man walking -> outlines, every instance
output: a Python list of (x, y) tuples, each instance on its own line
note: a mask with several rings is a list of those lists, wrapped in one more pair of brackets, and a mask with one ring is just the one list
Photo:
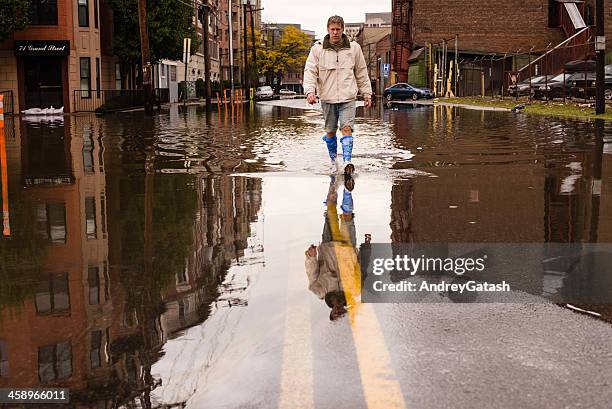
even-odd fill
[(365, 59), (360, 46), (355, 42), (351, 42), (344, 33), (344, 21), (342, 17), (336, 15), (329, 18), (327, 24), (328, 33), (322, 41), (318, 41), (313, 45), (305, 65), (303, 85), (308, 103), (315, 104), (317, 90), (320, 98), (325, 120), (325, 128), (326, 134), (323, 139), (327, 146), (331, 161), (331, 170), (336, 169), (337, 145), (336, 132), (339, 126), (343, 135), (340, 140), (343, 152), (343, 169), (345, 176), (350, 177), (356, 168), (351, 164), (353, 143), (353, 127), (355, 118), (356, 100), (358, 91), (363, 95), (365, 108), (370, 106), (372, 90)]

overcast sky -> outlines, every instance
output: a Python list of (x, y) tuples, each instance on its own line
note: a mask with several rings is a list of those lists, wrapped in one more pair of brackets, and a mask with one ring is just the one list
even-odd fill
[(346, 23), (359, 22), (363, 22), (365, 18), (365, 13), (378, 12), (391, 12), (391, 0), (262, 0), (262, 19), (264, 22), (277, 23), (297, 23), (302, 25), (302, 29), (313, 30), (316, 32), (318, 38), (322, 38), (326, 33), (326, 22), (328, 17), (335, 14), (342, 16)]

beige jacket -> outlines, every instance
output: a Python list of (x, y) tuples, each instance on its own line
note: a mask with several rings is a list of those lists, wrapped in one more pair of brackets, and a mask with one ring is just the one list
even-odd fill
[(355, 100), (358, 92), (364, 95), (372, 95), (372, 89), (364, 56), (358, 43), (349, 41), (347, 36), (343, 34), (343, 43), (340, 51), (336, 51), (329, 45), (329, 36), (326, 36), (323, 42), (319, 41), (312, 47), (305, 65), (303, 87), (306, 95), (317, 91), (321, 101), (332, 103), (346, 102)]
[(320, 299), (324, 299), (326, 294), (336, 291), (344, 291), (348, 302), (352, 305), (352, 300), (361, 293), (360, 270), (358, 259), (357, 250), (351, 246), (336, 242), (327, 242), (322, 244), (317, 248), (318, 257), (311, 257), (307, 255), (305, 261), (305, 268), (309, 283), (309, 290), (316, 294)]

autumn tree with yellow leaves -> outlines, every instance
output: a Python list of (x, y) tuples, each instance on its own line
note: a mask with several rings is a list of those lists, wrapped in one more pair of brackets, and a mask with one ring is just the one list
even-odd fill
[(268, 44), (258, 51), (258, 55), (257, 59), (259, 74), (266, 76), (266, 82), (269, 86), (273, 84), (273, 79), (277, 78), (275, 91), (278, 92), (281, 86), (281, 81), (284, 73), (291, 71), (302, 71), (312, 45), (312, 38), (297, 28), (292, 26), (288, 26), (283, 29), (282, 35), (276, 44)]

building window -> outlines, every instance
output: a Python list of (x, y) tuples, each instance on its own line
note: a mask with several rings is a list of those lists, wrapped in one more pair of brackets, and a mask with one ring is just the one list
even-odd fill
[(88, 276), (89, 298), (89, 305), (98, 305), (100, 300), (99, 299), (99, 284), (100, 286), (99, 277), (99, 271), (98, 267), (88, 267)]
[(115, 66), (115, 89), (119, 90), (123, 89), (122, 88), (121, 67), (119, 63), (116, 63)]
[(92, 369), (99, 368), (101, 365), (102, 360), (101, 358), (102, 336), (102, 330), (91, 331), (91, 337), (90, 360), (90, 364)]
[(187, 266), (181, 271), (177, 272), (176, 277), (176, 283), (178, 284), (182, 284), (187, 282)]
[(69, 378), (72, 374), (72, 352), (70, 342), (64, 342), (53, 345), (39, 347), (38, 354), (38, 368), (40, 383), (46, 383), (58, 379), (62, 379)]
[(83, 133), (83, 143), (82, 152), (83, 164), (84, 172), (89, 173), (93, 173), (94, 171), (93, 145), (91, 125), (88, 124), (84, 126)]
[(57, 0), (30, 0), (29, 13), (29, 25), (57, 25), (58, 21)]
[(100, 59), (98, 58), (96, 58), (96, 83), (97, 97), (99, 100), (100, 96)]
[(585, 7), (585, 22), (587, 26), (593, 26), (595, 25), (593, 9), (592, 5), (588, 4)]
[(98, 0), (93, 0), (94, 10), (94, 25), (96, 29), (99, 27), (99, 23), (98, 8)]
[(90, 95), (91, 87), (91, 79), (90, 58), (88, 57), (80, 57), (80, 80), (81, 98), (91, 98), (91, 93)]
[(88, 0), (78, 0), (78, 17), (79, 27), (88, 27), (89, 25), (88, 3)]
[(105, 239), (107, 231), (106, 220), (106, 211), (105, 200), (105, 196), (102, 192), (100, 199), (101, 215), (101, 224), (102, 232)]
[(36, 223), (40, 237), (49, 241), (54, 244), (62, 244), (66, 243), (66, 230), (65, 207), (64, 203), (37, 204)]
[(111, 352), (111, 328), (107, 327), (105, 331), (105, 345), (104, 349), (105, 353), (105, 360), (107, 363), (110, 362)]
[(105, 260), (103, 263), (104, 287), (105, 299), (106, 301), (110, 300), (110, 279), (108, 267), (108, 264)]
[(67, 273), (61, 273), (50, 275), (38, 283), (35, 299), (37, 314), (47, 314), (63, 312), (68, 312), (70, 308), (69, 286)]
[(7, 345), (6, 341), (0, 341), (0, 377), (8, 377), (9, 371), (8, 353), (7, 349)]
[(172, 65), (169, 67), (170, 71), (170, 81), (172, 81), (176, 82), (177, 80), (177, 67), (173, 65)]
[(85, 213), (86, 221), (85, 219), (86, 227), (86, 237), (89, 239), (94, 239), (97, 237), (96, 226), (96, 214), (95, 197), (85, 197)]

